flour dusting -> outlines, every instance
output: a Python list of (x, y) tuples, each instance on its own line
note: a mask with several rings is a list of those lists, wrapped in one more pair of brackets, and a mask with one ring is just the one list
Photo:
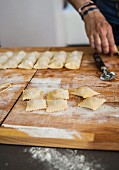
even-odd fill
[[(52, 113), (53, 116), (55, 117), (62, 116), (66, 118), (67, 118), (67, 122), (70, 123), (71, 123), (73, 117), (77, 117), (76, 121), (83, 123), (85, 123), (93, 119), (95, 119), (96, 123), (98, 124), (102, 124), (108, 121), (108, 117), (110, 116), (111, 117), (117, 117), (118, 119), (119, 115), (119, 107), (117, 106), (113, 107), (107, 104), (102, 105), (98, 110), (94, 111), (90, 109), (78, 107), (77, 105), (78, 105), (76, 101), (75, 100), (73, 101), (68, 101), (68, 108), (65, 110)], [(48, 113), (44, 110), (38, 110), (36, 111), (32, 111), (32, 114), (36, 114), (47, 115)], [(30, 113), (25, 113), (28, 114)]]
[(35, 78), (35, 76), (32, 80), (32, 83), (36, 83), (47, 84), (60, 84), (61, 82), (61, 78), (50, 78), (52, 77), (48, 78)]
[(1, 126), (5, 127), (14, 128), (19, 130), (27, 134), (32, 137), (51, 138), (67, 139), (74, 139), (74, 134), (77, 138), (81, 139), (82, 138), (79, 132), (78, 132), (74, 130), (68, 130), (55, 128), (45, 127), (34, 127), (26, 126), (22, 126), (12, 125), (4, 124)]
[(10, 77), (10, 75), (3, 77), (0, 78), (0, 82), (3, 83), (9, 83), (20, 82), (24, 82), (25, 79), (23, 78), (25, 77), (20, 74), (14, 74), (12, 73)]
[(45, 167), (46, 163), (47, 163), (48, 167), (49, 170), (104, 170), (104, 168), (101, 164), (99, 160), (93, 160), (88, 161), (86, 156), (82, 154), (78, 154), (77, 150), (65, 149), (65, 152), (61, 152), (60, 150), (51, 148), (32, 147), (31, 147), (30, 149), (25, 149), (24, 152), (29, 152), (31, 154), (32, 158), (36, 160), (40, 163), (43, 162)]

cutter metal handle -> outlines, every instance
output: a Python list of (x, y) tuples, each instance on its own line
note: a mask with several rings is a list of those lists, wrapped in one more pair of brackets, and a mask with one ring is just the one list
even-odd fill
[(96, 65), (103, 73), (104, 74), (100, 75), (100, 79), (103, 80), (107, 80), (105, 81), (110, 80), (111, 80), (115, 78), (115, 73), (113, 72), (109, 72), (106, 67), (103, 61), (100, 56), (96, 51), (93, 55), (93, 57), (95, 61)]
[(106, 67), (100, 56), (96, 51), (93, 55), (93, 57), (98, 68), (103, 72), (103, 70), (106, 70)]

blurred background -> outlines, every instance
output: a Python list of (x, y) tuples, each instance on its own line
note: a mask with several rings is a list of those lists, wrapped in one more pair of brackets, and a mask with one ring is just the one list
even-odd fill
[(89, 44), (84, 28), (84, 24), (79, 15), (71, 5), (65, 0), (0, 0), (0, 45), (3, 47), (17, 47), (50, 46), (62, 46), (81, 45), (85, 45)]

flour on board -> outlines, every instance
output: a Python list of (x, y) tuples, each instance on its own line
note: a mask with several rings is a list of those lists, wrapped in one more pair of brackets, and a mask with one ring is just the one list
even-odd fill
[(32, 83), (36, 83), (47, 84), (60, 84), (61, 82), (61, 78), (53, 78), (49, 77), (51, 78), (34, 78), (32, 79)]
[(9, 83), (20, 82), (24, 82), (24, 76), (23, 76), (20, 74), (13, 74), (10, 76), (1, 77), (0, 80), (1, 83)]
[(74, 139), (74, 134), (77, 138), (81, 139), (82, 138), (79, 132), (78, 132), (74, 130), (68, 130), (55, 128), (45, 127), (35, 127), (25, 126), (21, 126), (13, 125), (3, 124), (2, 126), (6, 127), (13, 128), (17, 129), (27, 134), (32, 137), (51, 138), (69, 139)]

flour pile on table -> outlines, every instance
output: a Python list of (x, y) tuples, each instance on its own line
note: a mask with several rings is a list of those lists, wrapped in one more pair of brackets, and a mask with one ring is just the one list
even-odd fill
[(25, 151), (26, 152), (30, 152), (32, 156), (32, 158), (37, 160), (39, 163), (44, 162), (44, 166), (45, 166), (47, 162), (47, 165), (49, 170), (101, 170), (99, 169), (104, 170), (104, 169), (99, 162), (95, 160), (93, 161), (87, 161), (85, 156), (81, 154), (82, 155), (78, 155), (77, 150), (65, 149), (64, 151), (62, 148), (62, 152), (58, 151), (58, 149), (46, 148), (36, 147), (32, 147), (28, 150), (27, 148)]

